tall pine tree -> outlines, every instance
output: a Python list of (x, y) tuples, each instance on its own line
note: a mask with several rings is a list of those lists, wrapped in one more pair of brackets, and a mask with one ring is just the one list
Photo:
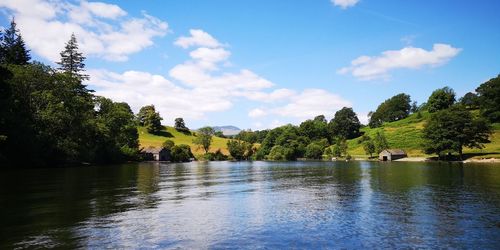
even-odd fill
[(78, 51), (78, 45), (75, 34), (72, 34), (69, 41), (67, 42), (64, 50), (60, 53), (61, 57), (61, 61), (56, 63), (60, 65), (59, 69), (81, 80), (85, 80), (88, 79), (88, 75), (84, 74), (84, 70), (85, 66), (84, 61), (86, 59), (81, 52)]
[(13, 17), (11, 24), (9, 28), (5, 30), (1, 47), (2, 51), (0, 59), (0, 63), (22, 65), (28, 64), (30, 59), (29, 51), (26, 47), (24, 41), (17, 28), (17, 26)]

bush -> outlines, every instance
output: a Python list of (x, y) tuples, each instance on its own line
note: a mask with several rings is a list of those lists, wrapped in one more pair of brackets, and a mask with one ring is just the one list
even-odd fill
[(278, 145), (273, 147), (272, 148), (268, 156), (267, 157), (268, 160), (280, 161), (291, 160), (295, 160), (294, 155), (293, 149)]
[(321, 146), (315, 143), (310, 143), (306, 148), (305, 154), (304, 156), (309, 159), (321, 159), (322, 157), (323, 151)]
[(191, 158), (194, 158), (194, 155), (193, 155), (189, 146), (184, 144), (179, 144), (181, 145), (176, 145), (171, 148), (171, 161), (174, 162), (186, 162), (190, 161)]
[(228, 160), (228, 156), (223, 154), (219, 148), (216, 152), (210, 152), (206, 153), (203, 157), (205, 160), (212, 161), (224, 161)]

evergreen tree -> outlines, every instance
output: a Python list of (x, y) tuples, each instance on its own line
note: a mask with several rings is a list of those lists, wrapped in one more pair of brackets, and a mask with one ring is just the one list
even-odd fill
[(56, 63), (60, 65), (59, 69), (76, 77), (81, 80), (85, 80), (88, 79), (88, 75), (84, 74), (84, 70), (85, 66), (84, 61), (86, 59), (81, 52), (78, 51), (78, 45), (75, 34), (72, 34), (69, 41), (66, 43), (65, 48), (60, 54), (61, 56), (61, 61)]
[(2, 40), (0, 63), (22, 65), (28, 64), (30, 59), (29, 51), (26, 47), (21, 35), (20, 34), (14, 19), (12, 19), (11, 24), (9, 28), (5, 30), (5, 33), (2, 38), (3, 42)]

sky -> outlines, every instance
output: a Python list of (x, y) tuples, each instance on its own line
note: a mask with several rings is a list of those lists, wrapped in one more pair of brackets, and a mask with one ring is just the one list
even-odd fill
[(363, 123), (367, 123), (367, 114), (372, 111), (383, 101), (398, 93), (406, 93), (419, 103), (425, 102), (433, 90), (446, 86), (453, 88), (459, 97), (500, 73), (500, 1), (490, 0), (467, 1), (463, 0), (420, 1), (380, 0), (226, 0), (70, 1), (48, 0), (0, 0), (0, 26), (8, 28), (10, 20), (14, 17), (33, 59), (54, 66), (59, 59), (59, 53), (74, 32), (81, 50), (87, 58), (86, 67), (90, 79), (86, 84), (98, 94), (130, 105), (135, 113), (144, 105), (153, 104), (164, 119), (163, 125), (173, 125), (175, 117), (183, 117), (188, 127), (231, 125), (244, 129), (262, 130), (289, 123), (296, 124), (321, 114), (330, 120), (338, 109), (351, 106)]

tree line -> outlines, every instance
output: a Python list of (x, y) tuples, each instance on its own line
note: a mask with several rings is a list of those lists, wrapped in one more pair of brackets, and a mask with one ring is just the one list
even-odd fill
[[(427, 101), (419, 106), (408, 94), (400, 93), (382, 102), (374, 112), (370, 112), (368, 126), (372, 128), (382, 127), (384, 123), (397, 121), (406, 118), (413, 113), (418, 118), (422, 118), (422, 112), (430, 113), (430, 118), (426, 121), (422, 135), (425, 142), (421, 145), (424, 152), (428, 154), (437, 154), (439, 158), (453, 154), (458, 154), (458, 158), (462, 160), (464, 147), (473, 148), (483, 148), (485, 143), (488, 143), (492, 131), (490, 123), (500, 123), (500, 74), (477, 87), (474, 93), (470, 92), (457, 100), (454, 90), (449, 87), (440, 88), (432, 92)], [(283, 160), (294, 160), (298, 158), (321, 159), (321, 158), (340, 157), (350, 158), (347, 140), (357, 138), (359, 143), (362, 143), (364, 151), (371, 157), (390, 147), (383, 130), (377, 131), (373, 139), (359, 131), (362, 127), (356, 113), (350, 108), (345, 107), (335, 113), (333, 119), (327, 121), (323, 115), (307, 120), (296, 126), (290, 124), (269, 130), (253, 131), (242, 131), (234, 138), (252, 144), (257, 143), (261, 146), (252, 154), (254, 159)], [(243, 152), (241, 145), (236, 151)]]
[(0, 32), (0, 153), (0, 163), (15, 165), (39, 166), (90, 163), (103, 163), (118, 162), (137, 159), (139, 150), (138, 135), (134, 113), (127, 103), (113, 101), (107, 98), (94, 95), (83, 82), (89, 78), (85, 73), (85, 58), (79, 50), (76, 37), (72, 35), (61, 52), (57, 69), (36, 61), (31, 61), (30, 51), (26, 47), (13, 19), (8, 28)]

